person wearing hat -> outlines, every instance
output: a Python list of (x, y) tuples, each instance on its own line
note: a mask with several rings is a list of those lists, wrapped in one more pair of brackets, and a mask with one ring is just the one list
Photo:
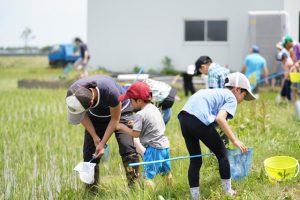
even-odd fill
[(278, 57), (282, 64), (282, 67), (284, 71), (284, 74), (282, 88), (280, 94), (280, 100), (283, 99), (291, 100), (291, 85), (290, 78), (289, 74), (292, 66), (293, 66), (295, 61), (295, 57), (293, 51), (293, 39), (289, 36), (287, 35), (283, 38), (282, 43), (282, 47), (283, 47), (280, 52)]
[(179, 78), (182, 77), (183, 81), (183, 87), (185, 95), (185, 96), (189, 96), (189, 93), (194, 94), (195, 92), (195, 88), (193, 84), (193, 77), (195, 74), (195, 66), (193, 65), (188, 65), (186, 69), (186, 72), (182, 72), (182, 73), (176, 76), (175, 77), (172, 81), (171, 85), (174, 85)]
[[(234, 117), (238, 104), (245, 100), (249, 101), (255, 99), (255, 97), (251, 91), (251, 89), (249, 81), (245, 75), (239, 72), (235, 72), (228, 75), (225, 79), (224, 89), (219, 88), (213, 89), (208, 89), (200, 90), (190, 97), (178, 115), (182, 133), (190, 156), (201, 154), (200, 140), (215, 154), (219, 164), (219, 171), (221, 178), (221, 182), (224, 190), (227, 195), (233, 195), (237, 193), (231, 188), (230, 169), (227, 150), (221, 138), (215, 128), (216, 124), (220, 127), (235, 146), (243, 152), (247, 152), (247, 147), (235, 136), (226, 119), (231, 119)], [(190, 159), (188, 173), (188, 178), (192, 199), (200, 199), (199, 188), (199, 174), (202, 163), (202, 157)]]
[(268, 78), (267, 80), (268, 74), (268, 70), (266, 61), (264, 57), (260, 55), (259, 47), (257, 45), (253, 45), (250, 49), (250, 54), (246, 56), (241, 72), (244, 73), (249, 80), (250, 82), (251, 88), (254, 94), (258, 95), (259, 88), (259, 84), (261, 79), (261, 72), (263, 69), (263, 75), (265, 79), (265, 84), (268, 84)]
[(225, 78), (230, 72), (230, 70), (224, 67), (223, 67), (216, 63), (212, 61), (212, 59), (208, 56), (201, 56), (196, 60), (195, 64), (196, 70), (195, 70), (197, 75), (199, 75), (204, 74), (208, 76), (208, 88), (212, 89), (215, 88), (223, 88), (224, 86), (224, 82)]
[[(132, 129), (123, 123), (119, 123), (117, 127), (118, 130), (121, 130), (134, 137), (139, 137), (142, 144), (146, 149), (143, 158), (145, 162), (149, 162), (157, 160), (168, 159), (169, 157), (169, 141), (165, 134), (165, 124), (159, 110), (156, 106), (151, 103), (152, 96), (152, 92), (149, 86), (144, 82), (137, 81), (130, 86), (126, 93), (120, 96), (119, 100), (123, 102), (129, 99), (133, 108), (136, 110), (140, 110), (136, 114), (132, 125)], [(154, 184), (152, 180), (158, 173), (165, 177), (166, 182), (169, 184), (172, 182), (172, 178), (170, 161), (146, 165), (144, 167), (144, 177), (146, 180), (146, 185), (151, 188), (154, 188)]]
[(81, 123), (85, 128), (83, 152), (83, 158), (86, 163), (90, 161), (97, 164), (95, 168), (95, 183), (92, 185), (96, 185), (99, 177), (99, 166), (100, 158), (104, 152), (104, 148), (114, 131), (119, 148), (119, 154), (121, 155), (129, 186), (132, 186), (138, 177), (138, 167), (128, 167), (128, 163), (135, 163), (140, 161), (134, 145), (132, 137), (120, 131), (115, 131), (117, 125), (120, 120), (125, 123), (133, 119), (133, 110), (130, 105), (130, 101), (128, 100), (121, 103), (117, 98), (125, 92), (124, 89), (114, 81), (111, 77), (102, 75), (97, 75), (95, 76), (85, 77), (74, 82), (69, 88), (67, 92), (66, 101), (68, 113), (68, 122), (75, 125)]

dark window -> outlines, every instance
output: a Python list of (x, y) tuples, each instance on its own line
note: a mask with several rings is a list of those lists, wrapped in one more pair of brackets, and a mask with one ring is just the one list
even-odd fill
[(227, 21), (207, 21), (207, 41), (227, 41)]
[(186, 21), (185, 24), (185, 41), (204, 41), (204, 21)]
[(185, 41), (227, 41), (227, 21), (223, 20), (206, 20), (208, 21), (200, 20), (187, 20), (189, 21), (185, 21)]

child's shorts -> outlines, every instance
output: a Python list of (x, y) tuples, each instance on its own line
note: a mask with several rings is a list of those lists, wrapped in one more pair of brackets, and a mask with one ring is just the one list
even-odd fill
[[(171, 168), (170, 160), (165, 162), (156, 163), (152, 164), (144, 165), (144, 177), (147, 179), (153, 179), (157, 174), (161, 174), (162, 176), (166, 175), (170, 172)], [(144, 162), (156, 161), (157, 160), (169, 159), (170, 157), (169, 152), (169, 148), (159, 149), (153, 148), (155, 147), (148, 146), (144, 154)]]

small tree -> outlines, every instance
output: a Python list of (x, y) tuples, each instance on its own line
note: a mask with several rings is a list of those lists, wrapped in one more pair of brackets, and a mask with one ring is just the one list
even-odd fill
[(173, 65), (172, 62), (171, 58), (170, 58), (167, 56), (166, 56), (162, 59), (163, 69), (161, 70), (161, 74), (176, 75), (178, 72), (175, 70)]
[(24, 49), (27, 50), (28, 48), (28, 44), (29, 40), (32, 40), (36, 38), (34, 37), (36, 36), (32, 35), (32, 30), (28, 27), (26, 27), (23, 31), (20, 37), (24, 40)]

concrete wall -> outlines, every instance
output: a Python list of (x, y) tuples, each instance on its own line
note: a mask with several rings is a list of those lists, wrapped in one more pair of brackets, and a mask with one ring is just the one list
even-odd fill
[[(245, 56), (248, 52), (249, 45), (248, 44), (248, 11), (259, 10), (282, 10), (284, 6), (283, 0), (254, 0), (250, 1), (232, 0), (212, 0), (208, 1), (204, 0), (154, 0), (150, 1), (142, 0), (112, 0), (108, 1), (100, 0), (88, 0), (88, 23), (87, 41), (92, 55), (91, 64), (103, 66), (113, 71), (130, 71), (136, 65), (145, 65), (145, 70), (162, 67), (161, 61), (165, 55), (171, 58), (174, 66), (178, 69), (185, 69), (187, 65), (193, 64), (198, 57), (205, 54), (211, 56), (213, 60), (223, 65), (229, 65), (230, 69), (235, 70), (240, 70)], [(228, 42), (184, 42), (184, 20), (187, 19), (212, 20), (212, 19), (223, 20), (228, 20)], [(291, 5), (286, 2), (286, 6)]]
[(300, 5), (300, 1), (298, 0), (285, 0), (284, 5), (284, 10), (288, 11), (289, 15), (289, 19), (290, 23), (289, 28), (290, 35), (291, 35), (295, 42), (299, 42), (299, 21)]

